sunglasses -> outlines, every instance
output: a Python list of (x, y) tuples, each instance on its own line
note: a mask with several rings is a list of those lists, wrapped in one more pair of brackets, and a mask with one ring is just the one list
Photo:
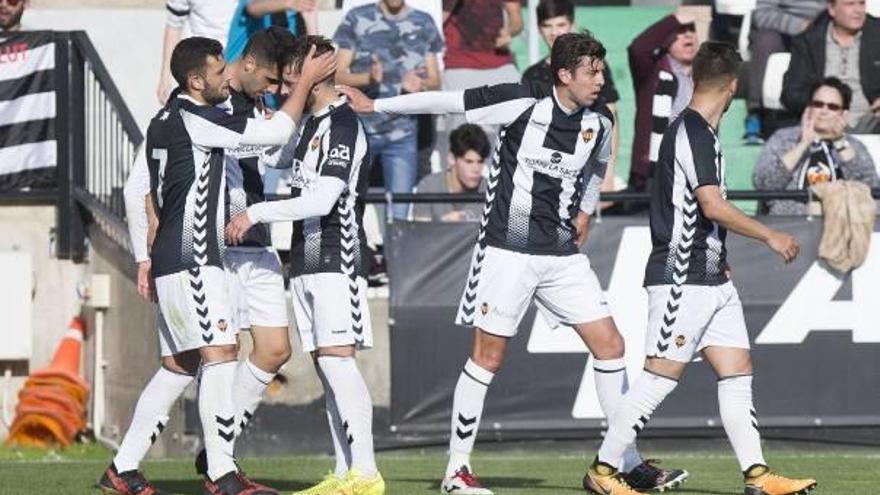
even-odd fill
[(683, 24), (678, 27), (677, 33), (680, 34), (691, 33), (695, 33), (696, 31), (696, 27), (695, 23), (691, 22), (689, 23)]
[(24, 2), (26, 0), (0, 0), (0, 2), (6, 3), (8, 5), (12, 7), (16, 7), (20, 4)]
[(832, 111), (839, 111), (843, 110), (843, 106), (839, 104), (835, 103), (825, 102), (817, 100), (810, 101), (810, 107), (817, 109), (826, 108)]

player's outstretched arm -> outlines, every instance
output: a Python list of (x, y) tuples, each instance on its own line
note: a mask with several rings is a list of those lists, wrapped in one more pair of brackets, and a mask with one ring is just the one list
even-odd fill
[(350, 86), (339, 85), (335, 88), (349, 99), (349, 104), (356, 113), (387, 113), (410, 114), (437, 114), (460, 113), (465, 113), (464, 91), (430, 91), (414, 93), (387, 98), (371, 99), (358, 89)]
[(745, 214), (735, 206), (722, 197), (720, 187), (713, 185), (706, 185), (696, 189), (695, 193), (700, 207), (707, 218), (738, 234), (764, 242), (772, 250), (781, 256), (786, 263), (793, 261), (799, 253), (799, 244), (796, 238), (790, 234), (772, 229)]
[(240, 243), (249, 229), (256, 223), (269, 223), (287, 221), (299, 221), (307, 218), (320, 217), (328, 215), (345, 189), (346, 185), (341, 179), (330, 176), (321, 176), (317, 179), (316, 187), (303, 190), (301, 195), (295, 198), (282, 200), (261, 202), (251, 205), (246, 212), (239, 214), (232, 218), (226, 228), (226, 235), (227, 241), (234, 245)]

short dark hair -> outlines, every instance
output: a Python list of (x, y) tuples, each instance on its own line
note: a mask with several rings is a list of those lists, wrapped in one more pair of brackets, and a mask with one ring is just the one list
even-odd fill
[(539, 25), (548, 19), (563, 16), (567, 18), (570, 22), (574, 22), (574, 5), (568, 0), (542, 0), (538, 5), (536, 9), (536, 17)]
[(828, 87), (837, 90), (841, 98), (843, 107), (845, 110), (849, 110), (853, 94), (852, 89), (845, 83), (837, 77), (825, 77), (812, 85), (809, 92), (811, 99), (819, 89), (823, 87)]
[(567, 33), (560, 36), (556, 39), (551, 50), (551, 59), (550, 66), (555, 85), (561, 83), (558, 74), (560, 69), (566, 69), (573, 73), (585, 58), (591, 58), (594, 62), (606, 58), (606, 49), (588, 30), (580, 33)]
[(468, 151), (473, 150), (484, 160), (487, 158), (490, 152), (490, 144), (487, 135), (479, 125), (473, 124), (463, 124), (451, 132), (449, 138), (449, 149), (453, 156), (458, 157), (463, 157)]
[(194, 36), (181, 40), (173, 50), (170, 63), (170, 69), (173, 77), (183, 91), (188, 89), (188, 78), (195, 73), (204, 77), (209, 56), (219, 58), (223, 57), (223, 46), (215, 39)]
[(301, 72), (303, 65), (312, 45), (316, 46), (314, 56), (319, 56), (325, 53), (336, 51), (330, 40), (320, 35), (308, 35), (300, 37), (292, 51), (291, 62), (293, 65), (294, 72)]
[(284, 62), (290, 58), (290, 54), (296, 42), (296, 37), (288, 30), (277, 26), (273, 26), (266, 29), (255, 32), (249, 39), (243, 51), (242, 56), (251, 56), (256, 60), (257, 64), (266, 67), (270, 67), (277, 66), (279, 70), (285, 66)]
[(722, 42), (708, 41), (701, 44), (693, 62), (692, 75), (695, 89), (703, 86), (723, 84), (737, 78), (743, 61), (737, 50), (732, 44)]

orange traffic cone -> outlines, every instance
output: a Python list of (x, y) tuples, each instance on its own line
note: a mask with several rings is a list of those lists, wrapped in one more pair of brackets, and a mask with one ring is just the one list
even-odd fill
[(10, 428), (7, 444), (43, 447), (49, 447), (53, 445), (69, 446), (75, 435), (85, 427), (86, 405), (89, 393), (89, 387), (79, 374), (80, 358), (84, 333), (84, 325), (81, 317), (74, 317), (61, 341), (49, 366), (32, 373), (19, 394), (19, 403), (16, 409), (16, 417)]
[(68, 331), (64, 335), (49, 366), (31, 373), (31, 377), (61, 377), (80, 385), (88, 391), (88, 385), (81, 377), (79, 373), (81, 352), (84, 335), (84, 324), (81, 317), (73, 317), (68, 327)]

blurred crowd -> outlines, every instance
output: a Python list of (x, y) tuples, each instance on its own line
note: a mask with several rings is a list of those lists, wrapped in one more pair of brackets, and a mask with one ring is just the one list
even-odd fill
[[(763, 146), (753, 172), (754, 187), (769, 190), (807, 188), (817, 183), (845, 179), (878, 186), (875, 160), (880, 142), (855, 138), (880, 132), (880, 20), (868, 14), (865, 0), (714, 0), (711, 38), (724, 40), (747, 39), (749, 63), (739, 89), (747, 104), (744, 144)], [(519, 82), (551, 86), (553, 80), (548, 58), (522, 70), (515, 65), (510, 43), (524, 31), (523, 6), (519, 0), (432, 0), (346, 0), (340, 3), (344, 14), (331, 36), (339, 51), (337, 82), (359, 88), (373, 98), (440, 89), (453, 90), (482, 85)], [(606, 105), (616, 120), (612, 161), (602, 190), (647, 191), (662, 135), (668, 123), (687, 106), (692, 93), (691, 66), (700, 42), (699, 21), (685, 9), (679, 9), (643, 30), (628, 46), (628, 65), (635, 95), (635, 115), (618, 115), (617, 102), (621, 99), (609, 69), (599, 105)], [(476, 192), (482, 187), (483, 163), (490, 157), (497, 129), (463, 125), (463, 119), (377, 115), (364, 118), (374, 160), (374, 184), (393, 192)], [(319, 0), (168, 0), (163, 57), (156, 94), (164, 102), (173, 86), (168, 63), (172, 49), (182, 37), (185, 22), (192, 34), (214, 38), (224, 43), (227, 61), (236, 59), (252, 33), (270, 26), (280, 26), (297, 35), (319, 33)], [(532, 16), (548, 49), (561, 34), (591, 27), (575, 23), (575, 7), (570, 0), (542, 0)], [(464, 204), (412, 209), (402, 203), (393, 208), (395, 218), (477, 220), (477, 210)], [(615, 178), (619, 127), (633, 125), (630, 172), (626, 181)], [(19, 29), (28, 0), (0, 0), (0, 27), (5, 32)], [(780, 200), (766, 205), (770, 213), (800, 213), (805, 204)], [(743, 15), (731, 18), (723, 12), (728, 4), (746, 4)]]

